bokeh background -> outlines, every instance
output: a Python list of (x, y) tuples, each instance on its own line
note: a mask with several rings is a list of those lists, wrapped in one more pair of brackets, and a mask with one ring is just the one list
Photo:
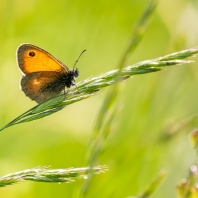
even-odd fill
[[(152, 197), (175, 197), (175, 187), (187, 174), (190, 166), (195, 158), (195, 152), (191, 147), (189, 141), (189, 134), (192, 129), (196, 128), (198, 124), (196, 115), (198, 108), (198, 59), (194, 58), (195, 64), (172, 67), (168, 70), (144, 75), (135, 76), (124, 83), (118, 107), (120, 112), (116, 117), (114, 129), (106, 142), (105, 148), (99, 159), (98, 164), (109, 166), (109, 171), (104, 174), (97, 175), (94, 179), (86, 197), (125, 197), (141, 193), (154, 178), (162, 168), (168, 169), (168, 175)], [(77, 82), (116, 68), (128, 43), (134, 24), (147, 5), (148, 0), (124, 0), (120, 1), (106, 0), (95, 1), (61, 0), (56, 1), (48, 0), (0, 0), (0, 92), (0, 126), (4, 125), (36, 104), (24, 95), (18, 86), (21, 75), (16, 64), (16, 48), (22, 43), (31, 43), (48, 51), (71, 68), (82, 50), (87, 49), (78, 63), (80, 74)], [(69, 106), (61, 111), (43, 119), (11, 127), (0, 132), (0, 175), (35, 167), (49, 165), (53, 168), (79, 167), (84, 166), (85, 153), (96, 121), (97, 115), (109, 88), (106, 88), (93, 97)], [(130, 59), (128, 65), (144, 60), (153, 58), (198, 45), (198, 0), (160, 0), (157, 8), (152, 17), (144, 38)], [(30, 182), (26, 182), (0, 189), (0, 197), (12, 198), (77, 197), (83, 181), (79, 180), (71, 184), (53, 184)]]

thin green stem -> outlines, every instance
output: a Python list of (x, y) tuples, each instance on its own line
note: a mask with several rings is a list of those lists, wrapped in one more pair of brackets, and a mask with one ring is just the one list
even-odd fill
[(26, 180), (40, 182), (56, 182), (60, 183), (64, 182), (65, 183), (69, 183), (74, 181), (74, 179), (80, 178), (87, 179), (88, 176), (91, 171), (94, 174), (98, 174), (106, 172), (108, 170), (106, 166), (96, 166), (92, 168), (88, 167), (77, 168), (59, 169), (48, 169), (45, 167), (41, 167), (29, 169), (17, 172), (0, 177), (0, 187), (4, 187), (10, 185)]
[(164, 169), (163, 171), (161, 171), (151, 184), (147, 187), (145, 191), (139, 196), (137, 197), (140, 198), (150, 198), (156, 189), (157, 189), (164, 179), (166, 177), (167, 173)]
[[(79, 90), (72, 88), (66, 96), (63, 94), (44, 102), (44, 103), (37, 105), (19, 116), (1, 128), (0, 127), (0, 131), (6, 128), (20, 123), (27, 122), (43, 118), (56, 112), (61, 110), (68, 105), (75, 103), (88, 98), (95, 95), (99, 91), (105, 87), (109, 86), (115, 83), (117, 76), (119, 72), (119, 68), (105, 73), (99, 76), (87, 79), (78, 83), (77, 85)], [(140, 62), (130, 66), (123, 68), (119, 76), (119, 81), (125, 81), (130, 77), (134, 75), (144, 74), (163, 70), (169, 68), (170, 66), (191, 63), (192, 61), (184, 59), (194, 56), (198, 53), (198, 47), (189, 49), (185, 50), (154, 59)]]
[[(88, 166), (93, 167), (97, 160), (98, 160), (99, 156), (103, 149), (103, 146), (105, 143), (109, 133), (110, 133), (111, 126), (115, 117), (117, 108), (116, 107), (116, 103), (120, 90), (120, 80), (126, 79), (131, 75), (127, 75), (123, 76), (123, 68), (127, 60), (128, 56), (132, 54), (143, 36), (146, 28), (145, 27), (156, 5), (153, 0), (151, 1), (146, 8), (142, 15), (139, 19), (138, 22), (133, 31), (129, 42), (118, 66), (113, 80), (114, 84), (107, 94), (106, 99), (105, 97), (104, 101), (97, 118), (96, 123), (90, 142), (88, 146), (88, 159)], [(86, 194), (89, 188), (92, 178), (93, 175), (90, 175), (89, 179), (85, 181), (84, 180), (84, 185), (82, 187), (81, 191), (81, 195), (85, 197)], [(140, 31), (140, 30), (144, 30), (144, 31)]]

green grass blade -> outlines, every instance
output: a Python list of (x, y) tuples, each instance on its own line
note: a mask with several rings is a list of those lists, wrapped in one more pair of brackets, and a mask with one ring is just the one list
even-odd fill
[(165, 171), (161, 171), (159, 174), (154, 180), (147, 188), (140, 196), (137, 197), (140, 198), (150, 198), (155, 191), (159, 186), (165, 178), (167, 174), (167, 172)]
[[(0, 127), (0, 131), (10, 126), (24, 122), (27, 122), (42, 118), (52, 114), (62, 109), (68, 105), (75, 103), (88, 98), (92, 96), (97, 92), (103, 88), (112, 85), (116, 80), (117, 76), (119, 72), (119, 68), (105, 73), (99, 76), (87, 79), (77, 84), (80, 93), (74, 88), (71, 89), (69, 93), (65, 96), (64, 94), (60, 95), (34, 107), (16, 118), (1, 128)], [(174, 53), (165, 56), (150, 60), (140, 62), (122, 69), (119, 76), (119, 80), (121, 81), (125, 80), (134, 75), (144, 74), (163, 70), (169, 68), (170, 66), (186, 64), (192, 62), (192, 61), (184, 59), (192, 57), (198, 54), (198, 47), (194, 47), (196, 48), (192, 48)], [(170, 60), (167, 58), (170, 57)]]
[[(118, 68), (115, 72), (111, 72), (112, 76), (115, 74), (113, 79), (111, 80), (114, 85), (107, 94), (97, 118), (96, 123), (88, 149), (89, 153), (88, 154), (88, 165), (92, 168), (97, 161), (101, 152), (102, 152), (104, 143), (105, 143), (108, 136), (111, 130), (111, 126), (115, 117), (117, 110), (116, 103), (119, 95), (120, 89), (120, 81), (128, 78), (132, 75), (128, 74), (124, 74), (125, 72), (123, 68), (127, 61), (129, 55), (131, 55), (134, 51), (141, 39), (144, 34), (146, 28), (145, 27), (156, 5), (155, 1), (151, 1), (146, 8), (142, 15), (139, 19), (137, 24), (135, 27), (130, 40), (126, 49), (119, 64), (118, 63)], [(92, 179), (92, 175), (90, 175), (89, 179), (85, 181), (82, 187), (81, 192), (81, 196), (85, 197), (89, 188)], [(126, 68), (126, 73), (129, 70), (133, 68)], [(109, 78), (110, 80), (110, 75)]]
[(48, 169), (44, 167), (34, 168), (21, 171), (6, 175), (2, 177), (0, 177), (0, 187), (4, 187), (10, 185), (23, 181), (28, 180), (28, 181), (45, 182), (55, 182), (62, 183), (62, 182), (66, 183), (70, 183), (74, 181), (74, 179), (80, 178), (87, 179), (88, 176), (91, 171), (94, 174), (98, 174), (106, 172), (108, 170), (106, 166), (96, 166), (92, 168), (88, 167), (75, 168), (59, 169)]

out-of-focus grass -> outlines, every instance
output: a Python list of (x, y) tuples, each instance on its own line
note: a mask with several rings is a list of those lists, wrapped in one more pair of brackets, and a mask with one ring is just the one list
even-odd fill
[(75, 179), (87, 179), (87, 178), (92, 171), (94, 175), (95, 174), (98, 174), (103, 173), (109, 169), (105, 166), (97, 166), (92, 169), (89, 167), (74, 168), (62, 169), (50, 169), (46, 167), (39, 167), (20, 171), (6, 175), (0, 178), (0, 187), (4, 187), (18, 183), (18, 182), (27, 181), (43, 182), (50, 183), (71, 183), (75, 181)]
[[(113, 132), (110, 136), (100, 159), (100, 164), (106, 164), (109, 168), (109, 172), (98, 176), (94, 179), (87, 197), (124, 197), (141, 193), (158, 173), (160, 169), (164, 167), (168, 169), (169, 175), (152, 197), (173, 197), (175, 193), (175, 185), (186, 173), (194, 158), (194, 154), (190, 148), (186, 133), (198, 124), (194, 120), (181, 129), (186, 132), (168, 141), (161, 141), (160, 137), (166, 129), (197, 112), (197, 84), (198, 74), (196, 64), (186, 66), (176, 67), (166, 71), (145, 75), (136, 76), (124, 83), (123, 90), (120, 94), (121, 100), (118, 106), (118, 112)], [(88, 51), (78, 64), (81, 75), (77, 81), (114, 69), (126, 46), (134, 23), (144, 9), (147, 1), (141, 0), (116, 2), (112, 1), (51, 1), (8, 1), (2, 0), (0, 8), (0, 23), (1, 27), (0, 38), (1, 45), (0, 52), (0, 122), (1, 126), (36, 104), (27, 98), (19, 89), (19, 79), (21, 75), (17, 68), (15, 61), (15, 50), (20, 43), (29, 42), (47, 50), (71, 68), (78, 55), (84, 48)], [(93, 128), (97, 113), (102, 103), (105, 92), (101, 92), (98, 96), (75, 104), (49, 117), (33, 122), (12, 127), (1, 133), (0, 144), (0, 171), (1, 175), (40, 165), (50, 165), (54, 168), (65, 167), (81, 167), (86, 147)], [(152, 58), (198, 45), (197, 36), (197, 3), (192, 1), (182, 1), (161, 0), (144, 38), (127, 65), (143, 60)], [(0, 190), (0, 197), (9, 197), (13, 198), (24, 197), (74, 197), (81, 185), (81, 181), (71, 184), (60, 184), (23, 183)]]

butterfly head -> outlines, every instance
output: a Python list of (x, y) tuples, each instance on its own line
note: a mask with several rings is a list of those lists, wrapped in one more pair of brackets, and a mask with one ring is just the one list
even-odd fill
[(72, 70), (73, 74), (73, 75), (76, 79), (79, 75), (79, 70), (76, 68)]
[(78, 62), (81, 56), (86, 50), (83, 50), (78, 58), (75, 62), (73, 66), (73, 68), (71, 72), (72, 72), (73, 76), (73, 77), (77, 78), (79, 75), (79, 71), (76, 67), (76, 65)]

